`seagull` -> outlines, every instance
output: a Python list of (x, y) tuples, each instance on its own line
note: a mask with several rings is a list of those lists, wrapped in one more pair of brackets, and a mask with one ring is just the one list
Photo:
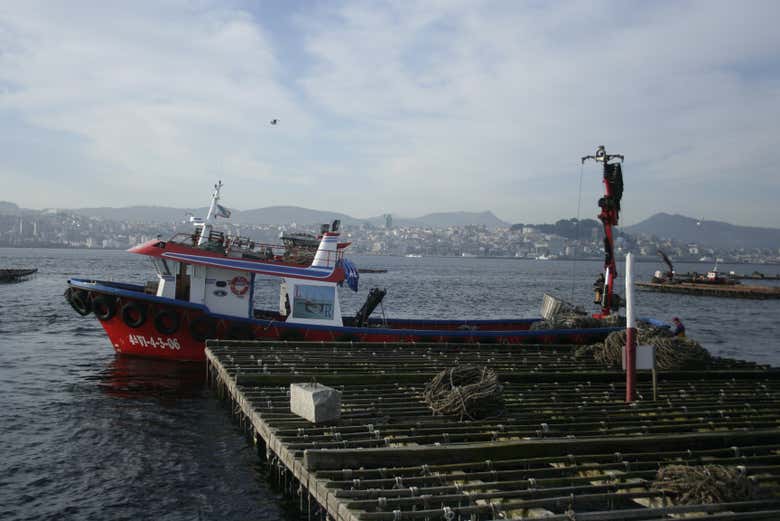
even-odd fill
[(271, 125), (276, 125), (278, 123), (278, 119), (272, 119), (270, 122)]

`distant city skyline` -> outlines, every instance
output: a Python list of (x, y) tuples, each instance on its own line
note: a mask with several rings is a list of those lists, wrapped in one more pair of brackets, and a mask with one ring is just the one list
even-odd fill
[(633, 224), (661, 211), (752, 226), (777, 227), (780, 223), (778, 159), (780, 127), (779, 3), (710, 1), (500, 2), (264, 2), (171, 0), (167, 2), (23, 2), (0, 6), (0, 198), (30, 209), (138, 206), (202, 207), (208, 204), (212, 184), (222, 178), (224, 205), (241, 209), (288, 206), (337, 211), (362, 219), (379, 216), (415, 217), (435, 212), (490, 211), (505, 222), (551, 222), (568, 217), (594, 218), (595, 202), (602, 190), (600, 167), (578, 161), (601, 145), (626, 156), (622, 224)]

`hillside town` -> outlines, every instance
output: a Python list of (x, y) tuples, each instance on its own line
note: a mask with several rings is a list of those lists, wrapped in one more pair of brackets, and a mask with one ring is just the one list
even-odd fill
[[(345, 225), (342, 233), (352, 242), (351, 251), (358, 254), (466, 257), (503, 257), (546, 260), (550, 259), (601, 258), (603, 243), (601, 227), (596, 220), (562, 220), (552, 225), (516, 224), (512, 226), (492, 229), (485, 226), (471, 225), (436, 228), (424, 226), (395, 226), (389, 216), (383, 226), (377, 226), (366, 223)], [(191, 225), (185, 221), (164, 223), (147, 223), (107, 220), (64, 211), (27, 212), (23, 214), (9, 213), (0, 214), (0, 247), (22, 247), (124, 249), (158, 237), (165, 239), (177, 233), (191, 231)], [(751, 263), (780, 263), (780, 249), (718, 249), (695, 243), (684, 243), (669, 239), (618, 232), (615, 243), (618, 254), (633, 252), (641, 258), (655, 259), (659, 249), (680, 261)], [(234, 232), (258, 242), (276, 244), (283, 233), (306, 232), (315, 233), (319, 224), (301, 225), (292, 223), (288, 225), (231, 225)]]

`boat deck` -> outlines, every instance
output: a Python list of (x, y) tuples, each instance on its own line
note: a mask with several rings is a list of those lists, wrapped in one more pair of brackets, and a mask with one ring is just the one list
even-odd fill
[(780, 287), (764, 286), (756, 286), (685, 283), (657, 283), (635, 282), (635, 286), (643, 290), (670, 293), (678, 293), (705, 296), (710, 296), (736, 298), (769, 299), (780, 298)]
[[(244, 342), (209, 341), (207, 346), (208, 381), (218, 395), (231, 403), (231, 410), (268, 462), (277, 485), (311, 518), (357, 521), (530, 519), (545, 516), (549, 520), (665, 519), (669, 514), (716, 514), (718, 519), (780, 519), (780, 370), (734, 360), (719, 360), (710, 371), (660, 372), (658, 401), (651, 401), (650, 375), (638, 375), (639, 402), (625, 404), (624, 374), (578, 359), (574, 346), (534, 346)], [(434, 416), (422, 400), (423, 387), (437, 372), (461, 363), (492, 367), (502, 380), (506, 414), (501, 418), (471, 421), (449, 416)], [(712, 505), (680, 505), (652, 484), (657, 470), (666, 464), (742, 465), (761, 492), (760, 496)], [(289, 412), (289, 383), (314, 381), (342, 390), (342, 418), (332, 425), (315, 425)]]

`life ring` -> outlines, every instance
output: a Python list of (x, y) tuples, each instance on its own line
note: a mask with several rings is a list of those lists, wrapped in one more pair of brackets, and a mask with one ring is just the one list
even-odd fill
[(146, 307), (138, 302), (131, 301), (122, 306), (121, 315), (123, 321), (128, 327), (137, 328), (143, 325), (146, 320)]
[(232, 278), (229, 284), (232, 293), (238, 296), (246, 294), (249, 289), (249, 281), (246, 277), (238, 275)]
[(92, 301), (92, 310), (96, 317), (101, 321), (107, 321), (114, 317), (116, 313), (116, 298), (105, 295), (96, 295)]
[(190, 333), (194, 340), (201, 342), (209, 338), (216, 338), (216, 322), (212, 319), (206, 316), (201, 315), (190, 322), (189, 327)]
[(178, 331), (180, 324), (180, 319), (179, 315), (175, 310), (169, 309), (160, 309), (156, 314), (154, 318), (154, 325), (158, 332), (169, 335)]
[(74, 310), (80, 315), (85, 316), (91, 312), (91, 307), (88, 298), (88, 293), (83, 290), (79, 290), (71, 287), (66, 290), (65, 297)]

